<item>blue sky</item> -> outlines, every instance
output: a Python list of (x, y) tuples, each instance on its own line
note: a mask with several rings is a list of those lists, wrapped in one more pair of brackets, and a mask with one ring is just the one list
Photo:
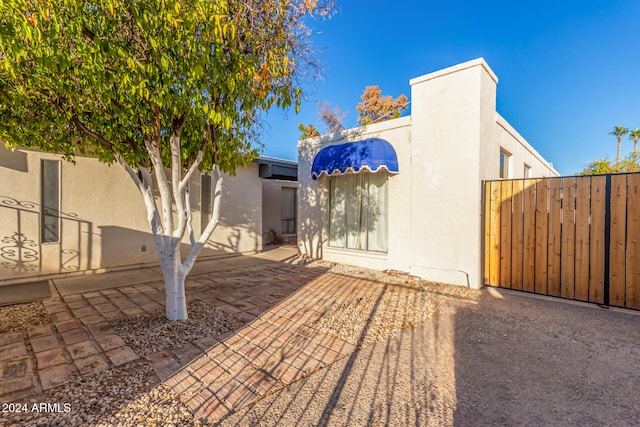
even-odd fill
[[(608, 133), (618, 124), (633, 129), (640, 127), (640, 0), (595, 0), (586, 2), (569, 0), (508, 1), (502, 0), (481, 2), (473, 0), (419, 1), (338, 0), (338, 12), (331, 20), (311, 22), (316, 32), (312, 37), (324, 69), (322, 80), (306, 83), (307, 99), (297, 116), (293, 111), (272, 110), (268, 115), (263, 138), (265, 155), (295, 160), (297, 156), (298, 123), (318, 123), (317, 102), (326, 100), (349, 114), (343, 122), (349, 128), (357, 123), (355, 108), (366, 85), (378, 84), (384, 95), (410, 95), (409, 79), (482, 56), (499, 78), (497, 93), (497, 110), (524, 137), (563, 175), (571, 175), (595, 158), (616, 157), (616, 138)], [(625, 137), (622, 146), (623, 155), (632, 151), (633, 143)]]

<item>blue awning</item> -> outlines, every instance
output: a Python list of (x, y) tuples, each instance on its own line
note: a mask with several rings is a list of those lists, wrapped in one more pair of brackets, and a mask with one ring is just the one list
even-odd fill
[(323, 174), (330, 176), (335, 175), (340, 175), (350, 172), (356, 173), (366, 170), (372, 172), (376, 172), (382, 169), (386, 169), (391, 174), (395, 174), (399, 173), (397, 157), (396, 152), (389, 142), (379, 138), (370, 138), (362, 141), (353, 142), (329, 146), (322, 149), (318, 152), (313, 161), (312, 168), (312, 178), (315, 180)]

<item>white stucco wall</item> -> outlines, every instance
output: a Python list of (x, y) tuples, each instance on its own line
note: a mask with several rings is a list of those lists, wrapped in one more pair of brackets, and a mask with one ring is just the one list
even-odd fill
[(262, 186), (263, 191), (262, 196), (262, 217), (263, 243), (267, 236), (268, 231), (273, 230), (280, 234), (284, 234), (281, 224), (282, 214), (282, 188), (292, 188), (297, 190), (298, 182), (270, 179), (262, 179)]
[(487, 108), (495, 111), (495, 80), (489, 70), (480, 63), (467, 63), (433, 73), (411, 80), (412, 90), (412, 137), (414, 142), (412, 160), (412, 234), (409, 273), (436, 281), (465, 285), (473, 283), (478, 275), (475, 248), (479, 247), (477, 226), (479, 222), (480, 204), (479, 159), (483, 126), (484, 113)]
[[(32, 276), (118, 268), (157, 262), (156, 252), (141, 195), (124, 170), (118, 165), (109, 166), (87, 157), (76, 157), (76, 165), (62, 160), (60, 184), (61, 226), (60, 243), (41, 243), (40, 230), (41, 178), (40, 159), (60, 160), (59, 156), (27, 150), (10, 151), (0, 144), (0, 180), (3, 184), (0, 190), (0, 281)], [(257, 165), (251, 164), (246, 168), (238, 170), (236, 176), (224, 175), (223, 192), (220, 223), (200, 256), (206, 256), (226, 251), (241, 252), (262, 250), (262, 187)], [(192, 181), (190, 195), (192, 204), (194, 229), (199, 232), (200, 216), (200, 177), (196, 176)], [(29, 243), (28, 252), (16, 250), (18, 234)], [(188, 239), (184, 239), (183, 256), (188, 254)]]
[[(411, 122), (409, 117), (405, 117), (367, 126), (353, 131), (346, 131), (306, 140), (299, 142), (298, 177), (299, 186), (298, 197), (298, 243), (299, 251), (312, 257), (377, 269), (382, 265), (386, 268), (399, 269), (405, 265), (404, 257), (408, 243), (406, 237), (410, 231), (410, 219), (409, 212), (406, 208), (410, 200), (411, 179), (410, 175), (411, 149), (410, 142)], [(397, 154), (400, 173), (396, 175), (390, 175), (388, 180), (389, 208), (388, 236), (389, 248), (386, 254), (331, 247), (327, 244), (328, 198), (328, 178), (324, 175), (314, 182), (311, 177), (311, 167), (313, 159), (319, 150), (327, 146), (381, 136), (393, 146)]]
[[(258, 165), (253, 163), (236, 171), (235, 177), (223, 173), (223, 183), (220, 219), (220, 223), (209, 240), (206, 247), (210, 251), (205, 251), (203, 255), (210, 255), (220, 251), (229, 252), (247, 252), (262, 250), (262, 184), (258, 174)], [(200, 221), (200, 210), (197, 209), (194, 217)]]
[(500, 149), (503, 149), (511, 154), (510, 163), (509, 178), (513, 179), (524, 178), (524, 164), (528, 165), (531, 169), (530, 174), (531, 177), (550, 177), (559, 175), (552, 165), (543, 158), (501, 115), (495, 112), (495, 122), (493, 140), (495, 143), (487, 145), (491, 150), (483, 169), (482, 179), (495, 179), (499, 174), (499, 155)]
[[(435, 281), (474, 287), (481, 286), (481, 234), (482, 180), (499, 178), (499, 154), (501, 148), (509, 151), (514, 165), (522, 164), (521, 173), (526, 162), (532, 169), (532, 176), (558, 175), (555, 171), (496, 111), (496, 88), (498, 79), (483, 59), (477, 59), (410, 80), (412, 107), (411, 116), (299, 142), (298, 180), (300, 184), (298, 245), (301, 252), (312, 257), (378, 269), (396, 269)], [(311, 180), (310, 173), (312, 161), (319, 150), (328, 145), (365, 139), (377, 136), (388, 141), (395, 149), (398, 157), (400, 173), (389, 178), (389, 249), (387, 254), (331, 248), (327, 244), (327, 179)]]

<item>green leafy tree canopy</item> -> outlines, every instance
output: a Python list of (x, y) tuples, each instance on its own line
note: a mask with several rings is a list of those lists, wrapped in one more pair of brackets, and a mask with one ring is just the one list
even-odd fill
[[(59, 153), (69, 159), (80, 153), (96, 157), (107, 163), (117, 162), (125, 169), (142, 194), (164, 276), (167, 294), (167, 318), (187, 319), (184, 281), (198, 254), (218, 223), (222, 181), (219, 170), (231, 173), (256, 157), (261, 146), (256, 138), (263, 113), (273, 107), (298, 107), (302, 96), (301, 79), (318, 69), (309, 41), (308, 18), (332, 14), (331, 0), (215, 0), (209, 1), (163, 0), (127, 1), (117, 0), (71, 1), (4, 0), (0, 2), (0, 141), (11, 148), (24, 147)], [(213, 171), (216, 181), (212, 219), (198, 238), (194, 235), (187, 192), (190, 180), (196, 170)], [(192, 248), (183, 262), (179, 246), (187, 233)], [(160, 197), (161, 209), (156, 204), (156, 187)]]
[(607, 156), (603, 159), (598, 159), (593, 161), (584, 167), (584, 169), (575, 175), (596, 175), (633, 172), (640, 172), (640, 160), (632, 153), (619, 162), (612, 162)]
[(40, 2), (7, 0), (0, 3), (0, 138), (10, 146), (35, 147), (72, 157), (77, 153), (88, 153), (110, 163), (120, 157), (132, 167), (149, 166), (151, 162), (147, 146), (159, 149), (166, 166), (170, 164), (169, 139), (177, 134), (181, 141), (180, 158), (185, 169), (193, 164), (199, 152), (203, 154), (201, 168), (208, 169), (216, 162), (223, 171), (232, 172), (256, 156), (259, 145), (255, 137), (260, 113), (275, 105), (279, 107), (298, 106), (302, 92), (297, 78), (301, 70), (313, 64), (304, 18), (309, 15), (330, 13), (328, 6), (309, 1), (264, 2), (253, 0), (224, 0), (197, 2), (173, 0), (117, 1), (46, 1)]

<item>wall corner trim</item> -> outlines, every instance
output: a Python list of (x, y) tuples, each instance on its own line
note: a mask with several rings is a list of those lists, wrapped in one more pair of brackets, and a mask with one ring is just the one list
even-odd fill
[(488, 65), (484, 58), (480, 57), (469, 61), (446, 68), (427, 74), (411, 79), (409, 82), (411, 86), (430, 80), (450, 74), (474, 67), (481, 66), (486, 71), (496, 84), (498, 84), (498, 77)]

